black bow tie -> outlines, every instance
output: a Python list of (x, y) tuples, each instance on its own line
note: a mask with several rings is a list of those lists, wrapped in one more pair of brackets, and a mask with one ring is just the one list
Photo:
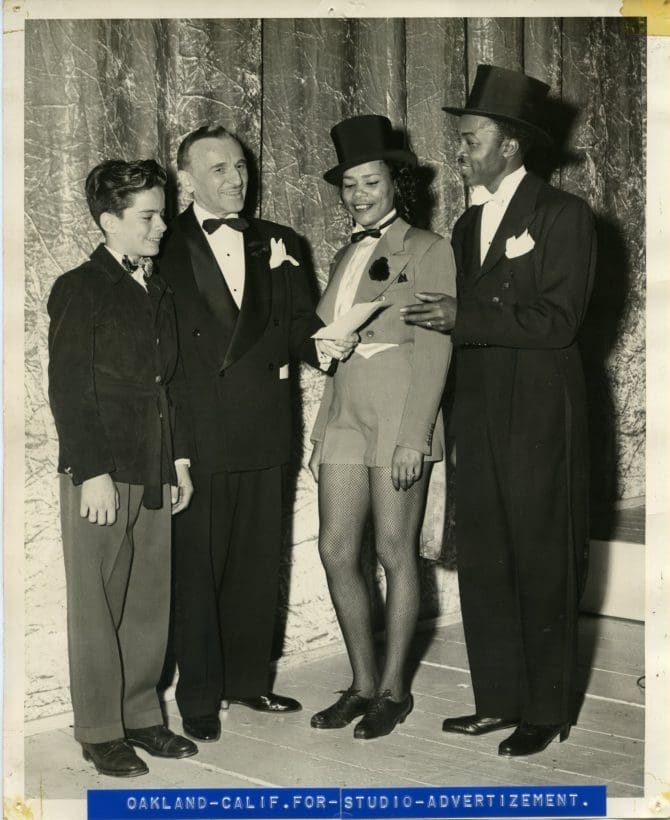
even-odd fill
[(397, 218), (397, 214), (376, 228), (373, 228), (355, 232), (351, 235), (351, 243), (355, 243), (359, 242), (366, 237), (380, 238), (382, 235), (382, 230), (392, 224)]
[(246, 219), (239, 217), (231, 217), (227, 218), (209, 218), (204, 220), (202, 224), (203, 229), (209, 234), (214, 233), (217, 229), (223, 225), (225, 225), (237, 231), (243, 231), (248, 228), (249, 224)]

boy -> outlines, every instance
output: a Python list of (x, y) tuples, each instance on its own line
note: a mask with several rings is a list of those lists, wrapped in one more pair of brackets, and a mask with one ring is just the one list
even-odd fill
[(165, 655), (170, 605), (170, 516), (187, 507), (193, 491), (177, 408), (172, 403), (166, 388), (178, 365), (177, 336), (171, 292), (152, 266), (163, 233), (166, 173), (154, 160), (136, 161), (109, 160), (95, 167), (86, 178), (88, 208), (106, 240), (84, 264), (58, 278), (49, 297), (49, 397), (58, 432), (62, 530), (67, 590), (69, 660), (75, 738), (82, 744), (84, 757), (102, 774), (125, 778), (148, 773), (148, 768), (132, 747), (137, 746), (156, 756), (178, 758), (194, 755), (198, 750), (194, 743), (171, 732), (164, 724), (156, 689)]

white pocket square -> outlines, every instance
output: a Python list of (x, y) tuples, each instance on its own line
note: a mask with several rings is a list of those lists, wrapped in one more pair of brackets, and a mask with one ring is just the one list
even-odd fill
[(505, 256), (511, 259), (525, 254), (531, 251), (534, 247), (535, 243), (527, 228), (519, 237), (511, 237), (507, 239), (505, 249)]
[(280, 266), (287, 261), (294, 266), (298, 266), (299, 262), (286, 252), (285, 242), (281, 239), (277, 240), (271, 238), (270, 243), (271, 253), (270, 264), (270, 268), (274, 269)]

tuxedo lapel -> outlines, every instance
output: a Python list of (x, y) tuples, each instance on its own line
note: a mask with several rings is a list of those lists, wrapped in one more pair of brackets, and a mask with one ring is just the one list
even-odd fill
[[(358, 287), (354, 303), (374, 301), (391, 285), (395, 283), (410, 260), (410, 255), (404, 251), (404, 243), (405, 237), (410, 227), (403, 219), (398, 218), (388, 229), (379, 241), (367, 264)], [(382, 257), (386, 258), (389, 270), (389, 275), (387, 279), (379, 280), (371, 278), (370, 271), (374, 263)]]
[(202, 298), (213, 315), (224, 329), (224, 350), (235, 328), (239, 311), (226, 283), (215, 257), (193, 212), (192, 205), (182, 215), (180, 223), (190, 258), (194, 282)]
[(103, 269), (111, 282), (115, 284), (128, 274), (126, 270), (109, 251), (104, 244), (100, 244), (90, 255), (90, 260)]
[(262, 334), (269, 320), (272, 301), (272, 273), (269, 266), (270, 254), (269, 240), (263, 238), (254, 223), (250, 222), (249, 227), (243, 232), (245, 261), (245, 280), (243, 298), (237, 322), (224, 361), (225, 368), (242, 356)]
[[(353, 304), (375, 300), (392, 284), (396, 281), (410, 260), (410, 255), (404, 251), (404, 237), (411, 226), (399, 217), (387, 230), (377, 244), (368, 262), (359, 282)], [(317, 310), (318, 315), (328, 325), (334, 320), (334, 311), (338, 293), (350, 256), (356, 246), (349, 244), (339, 249), (331, 266), (331, 276), (328, 286), (319, 303)], [(370, 277), (370, 270), (373, 264), (382, 257), (386, 257), (389, 269), (389, 277), (384, 280), (375, 280)]]
[[(527, 173), (522, 180), (511, 200), (497, 230), (481, 267), (480, 276), (491, 270), (504, 254), (507, 239), (513, 236), (519, 236), (528, 226), (534, 214), (538, 191), (542, 183), (540, 179), (533, 174)], [(479, 244), (480, 229), (476, 233), (476, 244)]]
[(480, 240), (483, 208), (480, 206), (473, 215), (469, 225), (468, 241), (466, 246), (468, 254), (466, 270), (474, 277), (478, 275), (481, 269), (481, 257)]

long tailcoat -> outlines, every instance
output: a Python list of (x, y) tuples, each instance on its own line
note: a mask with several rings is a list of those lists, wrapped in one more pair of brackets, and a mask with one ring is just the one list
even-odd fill
[[(452, 250), (447, 240), (432, 232), (411, 227), (406, 221), (398, 217), (377, 244), (362, 275), (353, 304), (378, 300), (386, 307), (373, 316), (360, 332), (362, 343), (390, 343), (408, 347), (411, 373), (410, 380), (397, 387), (402, 390), (402, 400), (383, 411), (396, 416), (398, 434), (396, 444), (412, 448), (430, 456), (432, 449), (438, 459), (442, 456), (443, 442), (442, 418), (439, 409), (451, 353), (451, 342), (448, 336), (406, 324), (399, 313), (400, 308), (414, 302), (416, 291), (426, 291), (455, 293), (455, 269)], [(347, 265), (347, 251), (353, 246), (347, 245), (339, 250), (332, 263), (329, 282), (318, 306), (319, 315), (328, 325), (333, 319), (336, 300), (340, 284)], [(371, 358), (368, 369), (370, 392), (383, 394), (385, 382), (399, 379), (399, 373), (389, 373), (382, 355)], [(313, 441), (323, 440), (334, 393), (334, 380), (328, 379), (325, 384), (323, 397), (311, 436)], [(388, 277), (382, 281), (370, 277), (370, 270), (383, 258), (387, 259)], [(436, 422), (438, 433), (434, 448), (433, 438)], [(337, 369), (346, 370), (346, 361)]]
[(170, 224), (170, 234), (163, 251), (161, 270), (174, 291), (178, 322), (180, 349), (185, 371), (185, 402), (189, 408), (192, 427), (191, 459), (195, 468), (204, 472), (253, 470), (279, 465), (289, 460), (291, 418), (289, 366), (297, 357), (319, 366), (313, 342), (309, 337), (323, 324), (316, 316), (304, 269), (286, 262), (272, 270), (270, 266), (270, 239), (283, 239), (288, 254), (300, 260), (298, 236), (289, 228), (265, 220), (249, 219), (249, 227), (244, 231), (245, 285), (243, 301), (239, 311), (223, 279), (214, 256), (190, 206)]
[(75, 484), (107, 472), (116, 480), (145, 486), (145, 506), (160, 507), (162, 499), (161, 483), (176, 483), (172, 457), (188, 456), (187, 433), (165, 388), (177, 370), (178, 358), (177, 331), (171, 292), (158, 272), (148, 279), (148, 296), (102, 244), (91, 254), (90, 260), (56, 279), (47, 304), (50, 317), (49, 344), (49, 395), (59, 437), (59, 471), (70, 474)]
[[(452, 237), (458, 273), (458, 313), (452, 338), (457, 348), (457, 371), (454, 419), (458, 464), (457, 498), (459, 567), (466, 628), (471, 624), (469, 647), (476, 694), (477, 678), (500, 677), (500, 670), (472, 657), (494, 629), (496, 617), (488, 607), (497, 599), (500, 567), (495, 551), (514, 556), (506, 575), (517, 597), (509, 616), (520, 632), (525, 669), (557, 667), (547, 675), (552, 681), (527, 680), (522, 710), (528, 707), (530, 723), (557, 723), (567, 719), (567, 700), (571, 677), (576, 600), (585, 573), (588, 539), (588, 448), (585, 386), (577, 339), (592, 288), (596, 256), (594, 221), (588, 205), (580, 198), (558, 190), (528, 172), (511, 201), (482, 265), (480, 261), (481, 206), (470, 207), (456, 223)], [(489, 611), (488, 621), (476, 612), (482, 604)], [(495, 699), (486, 696), (487, 708), (496, 708)], [(477, 596), (489, 595), (485, 603)]]

